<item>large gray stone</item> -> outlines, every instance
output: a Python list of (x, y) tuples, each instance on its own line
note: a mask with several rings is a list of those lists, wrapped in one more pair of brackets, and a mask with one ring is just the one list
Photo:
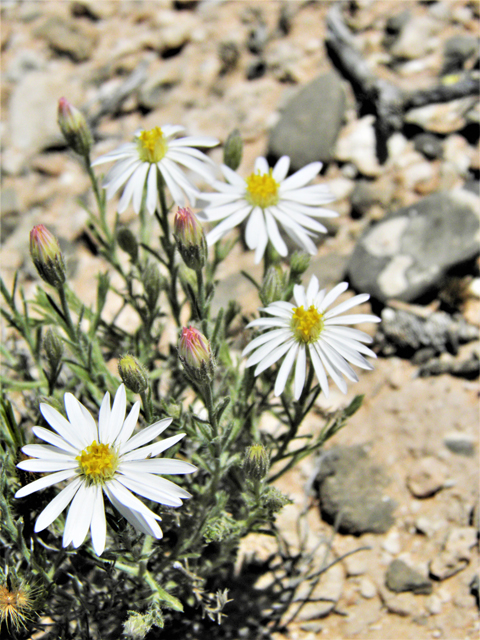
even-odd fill
[(419, 572), (409, 566), (401, 560), (397, 559), (391, 562), (387, 570), (385, 579), (386, 585), (391, 591), (400, 592), (411, 591), (416, 594), (420, 594), (429, 595), (432, 591), (432, 583), (430, 579), (421, 575)]
[(474, 258), (479, 253), (480, 225), (480, 198), (465, 190), (460, 189), (450, 192), (443, 192), (431, 195), (410, 206), (398, 210), (367, 230), (358, 241), (349, 263), (348, 272), (351, 283), (355, 289), (369, 293), (378, 300), (398, 299), (409, 302), (435, 290), (449, 270)]
[(321, 515), (327, 521), (337, 526), (340, 533), (359, 535), (369, 532), (374, 533), (385, 533), (394, 523), (393, 512), (396, 506), (395, 502), (383, 493), (381, 488), (389, 482), (382, 469), (370, 461), (363, 446), (343, 446), (334, 448), (321, 458), (319, 471), (316, 478), (316, 485), (320, 500)]
[(345, 93), (339, 76), (333, 71), (318, 77), (309, 83), (292, 98), (284, 110), (279, 121), (270, 133), (268, 145), (268, 155), (276, 159), (287, 154), (291, 160), (291, 168), (294, 172), (311, 162), (318, 161), (327, 162), (332, 158), (338, 134), (342, 125), (345, 113)]

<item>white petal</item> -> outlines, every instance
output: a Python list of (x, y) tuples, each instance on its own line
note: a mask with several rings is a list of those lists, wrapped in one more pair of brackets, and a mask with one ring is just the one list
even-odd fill
[(264, 358), (281, 344), (287, 340), (291, 340), (292, 337), (291, 332), (282, 332), (283, 333), (277, 335), (261, 346), (255, 351), (251, 354), (246, 363), (246, 368), (257, 364)]
[(122, 441), (119, 451), (120, 456), (121, 456), (149, 442), (162, 433), (172, 422), (172, 418), (165, 418), (158, 421), (152, 425), (145, 429), (143, 429), (138, 433), (127, 441)]
[(245, 199), (241, 198), (233, 202), (229, 202), (226, 204), (209, 208), (202, 213), (205, 215), (196, 214), (201, 219), (210, 222), (215, 222), (233, 214), (245, 208), (248, 212), (252, 210), (252, 205), (246, 203)]
[(338, 316), (333, 318), (329, 318), (325, 320), (325, 325), (339, 325), (358, 324), (370, 322), (376, 323), (381, 322), (380, 318), (374, 315), (366, 314), (351, 314), (353, 315)]
[(338, 305), (329, 311), (325, 314), (325, 318), (329, 318), (334, 317), (350, 309), (355, 306), (359, 305), (369, 300), (370, 296), (369, 294), (360, 294), (349, 299)]
[[(282, 192), (281, 194), (282, 200), (289, 200), (303, 204), (313, 206), (318, 206), (332, 201), (328, 189), (322, 188), (322, 185), (317, 185), (307, 186), (302, 188), (285, 191), (283, 189), (285, 182), (281, 186)], [(295, 176), (291, 176), (292, 179)]]
[(91, 443), (68, 421), (55, 409), (49, 405), (42, 403), (40, 405), (40, 410), (45, 419), (58, 434), (68, 443), (80, 451), (86, 446)]
[(70, 393), (66, 393), (64, 396), (64, 402), (67, 415), (69, 421), (79, 433), (83, 441), (88, 445), (98, 438), (97, 426), (94, 419), (85, 407)]
[(146, 207), (148, 212), (153, 215), (157, 206), (158, 193), (157, 186), (157, 166), (154, 164), (150, 167), (147, 179), (147, 186)]
[(23, 470), (34, 472), (52, 472), (61, 471), (69, 469), (76, 469), (79, 463), (71, 458), (64, 459), (66, 460), (58, 459), (53, 460), (35, 459), (24, 460), (17, 464), (17, 467)]
[[(211, 183), (214, 179), (214, 173), (212, 167), (204, 161), (203, 162), (197, 158), (193, 157), (192, 156), (189, 149), (183, 149), (173, 150), (168, 152), (167, 158), (186, 167), (206, 180), (206, 181)], [(208, 157), (204, 156), (205, 160)]]
[(257, 231), (258, 235), (258, 243), (255, 252), (255, 264), (259, 264), (259, 263), (263, 257), (266, 248), (268, 243), (268, 236), (263, 217), (262, 216), (261, 223)]
[(328, 340), (334, 345), (342, 345), (350, 351), (355, 351), (373, 358), (377, 357), (375, 353), (370, 349), (363, 344), (358, 341), (342, 335), (340, 336), (333, 332), (334, 328), (330, 327), (326, 327), (322, 333), (322, 339)]
[(339, 389), (345, 394), (347, 393), (347, 386), (344, 380), (330, 361), (323, 350), (321, 349), (319, 344), (317, 342), (313, 345), (323, 364), (328, 373)]
[(252, 321), (248, 324), (246, 328), (257, 327), (259, 326), (264, 327), (281, 327), (285, 328), (289, 327), (289, 323), (283, 318), (259, 318)]
[(297, 401), (300, 397), (305, 383), (306, 371), (306, 348), (302, 343), (299, 347), (297, 358), (295, 371), (294, 390), (294, 397)]
[(317, 351), (321, 350), (328, 358), (337, 371), (344, 375), (353, 382), (358, 382), (358, 376), (341, 354), (331, 347), (328, 343), (322, 340), (317, 343)]
[(257, 157), (254, 164), (254, 172), (257, 173), (264, 174), (268, 174), (269, 172), (269, 167), (268, 163), (264, 157)]
[(177, 183), (176, 179), (172, 176), (169, 170), (168, 163), (166, 166), (164, 163), (165, 158), (157, 164), (162, 176), (175, 204), (179, 206), (185, 206), (185, 197), (180, 187)]
[(140, 190), (143, 195), (144, 182), (139, 183), (137, 179), (138, 172), (141, 166), (148, 163), (142, 163), (142, 165), (138, 166), (132, 175), (129, 179), (125, 187), (122, 195), (118, 203), (117, 208), (117, 212), (121, 214), (127, 209), (129, 205), (135, 190)]
[(252, 340), (242, 352), (242, 356), (245, 356), (252, 351), (256, 349), (265, 343), (281, 335), (288, 337), (292, 333), (287, 329), (281, 328), (283, 329), (276, 329), (265, 333), (259, 336)]
[(73, 499), (67, 515), (62, 542), (62, 546), (67, 547), (71, 541), (76, 549), (83, 543), (90, 527), (93, 510), (93, 499), (94, 487), (83, 483)]
[(314, 366), (315, 372), (321, 388), (326, 398), (328, 398), (329, 394), (329, 387), (327, 378), (324, 367), (316, 350), (314, 346), (311, 343), (309, 346), (309, 351), (313, 366)]
[(246, 187), (246, 183), (244, 179), (240, 177), (237, 173), (224, 164), (221, 164), (220, 168), (226, 180), (232, 185), (241, 189), (243, 193), (245, 193)]
[(162, 532), (154, 518), (146, 517), (139, 513), (126, 508), (111, 492), (106, 494), (113, 505), (134, 528), (147, 535), (150, 535), (158, 539), (162, 537)]
[[(22, 447), (22, 452), (29, 457), (40, 458), (46, 460), (59, 460), (63, 461), (68, 460), (73, 460), (72, 454), (71, 452), (67, 452), (54, 446), (41, 444), (29, 444)], [(76, 456), (75, 452), (73, 456)]]
[(140, 403), (138, 400), (133, 406), (124, 422), (120, 432), (115, 441), (115, 445), (117, 446), (124, 443), (129, 439), (133, 432), (137, 423), (140, 409)]
[(102, 185), (103, 188), (106, 189), (106, 199), (109, 200), (113, 197), (120, 188), (129, 178), (133, 173), (140, 162), (137, 158), (128, 158), (117, 165), (116, 164), (106, 177)]
[(275, 384), (274, 392), (275, 396), (279, 396), (283, 392), (294, 362), (298, 349), (298, 343), (293, 343), (291, 347), (286, 355), (278, 372)]
[(99, 412), (98, 431), (99, 429), (99, 441), (102, 443), (109, 443), (110, 441), (109, 432), (110, 434), (110, 421), (111, 411), (110, 396), (109, 392), (106, 392), (102, 401)]
[(107, 153), (101, 156), (91, 163), (91, 167), (130, 156), (135, 155), (138, 157), (137, 146), (133, 143), (125, 143), (118, 148)]
[[(299, 211), (297, 207), (296, 203), (289, 203), (281, 202), (276, 206), (271, 208), (272, 214), (276, 216), (281, 224), (293, 228), (296, 232), (300, 226), (316, 233), (327, 233), (327, 229), (324, 225)], [(284, 218), (280, 216), (279, 213), (283, 214)]]
[(145, 184), (147, 173), (151, 166), (147, 163), (143, 163), (135, 172), (135, 179), (139, 185), (141, 184), (143, 188), (135, 188), (133, 195), (133, 202), (132, 202), (135, 213), (139, 214), (143, 198)]
[(258, 365), (255, 370), (254, 375), (257, 376), (273, 364), (283, 356), (293, 344), (293, 339), (276, 348), (273, 352), (270, 352)]
[(132, 473), (146, 473), (170, 475), (180, 475), (192, 473), (198, 469), (191, 463), (176, 459), (170, 458), (153, 459), (144, 459), (146, 460), (121, 462), (119, 469), (121, 471), (125, 470)]
[(150, 518), (160, 520), (162, 519), (152, 511), (141, 501), (137, 498), (116, 479), (115, 478), (108, 481), (105, 486), (105, 490), (108, 496), (113, 495), (124, 506), (128, 509), (136, 512)]
[(128, 477), (125, 475), (119, 474), (117, 477), (118, 481), (129, 490), (148, 499), (166, 506), (177, 507), (182, 505), (181, 499), (157, 488), (151, 485), (144, 484), (137, 479), (139, 478)]
[(324, 333), (322, 335), (322, 342), (327, 344), (336, 351), (348, 361), (355, 365), (367, 370), (372, 370), (373, 366), (356, 350), (350, 347), (343, 342), (338, 341)]
[(179, 146), (202, 147), (213, 147), (219, 145), (219, 140), (211, 136), (188, 136), (172, 141), (169, 146)]
[(240, 224), (247, 216), (251, 210), (251, 206), (244, 208), (220, 222), (206, 237), (208, 245), (211, 246), (227, 233), (231, 229)]
[(328, 330), (329, 334), (331, 333), (340, 339), (346, 338), (365, 343), (369, 344), (373, 342), (373, 338), (369, 335), (362, 331), (348, 327), (333, 326), (332, 324), (326, 323)]
[(287, 156), (281, 156), (273, 168), (272, 175), (273, 179), (278, 183), (281, 183), (285, 178), (287, 176), (290, 165), (290, 158)]
[(79, 451), (78, 449), (67, 442), (62, 438), (52, 431), (48, 429), (41, 427), (33, 427), (32, 431), (38, 438), (47, 442), (67, 452), (74, 454), (75, 456), (78, 455)]
[(35, 528), (34, 527), (35, 532), (40, 532), (50, 525), (64, 510), (73, 498), (81, 485), (83, 481), (79, 478), (76, 478), (62, 490), (45, 508), (40, 514), (36, 521)]
[(194, 201), (198, 195), (198, 191), (193, 184), (192, 184), (178, 164), (169, 159), (168, 154), (159, 163), (163, 172), (166, 168), (170, 176), (176, 183), (188, 196), (189, 200)]
[(181, 433), (163, 440), (157, 443), (151, 444), (134, 450), (122, 456), (122, 461), (141, 460), (158, 455), (175, 444), (185, 436), (185, 433)]
[(15, 498), (21, 498), (50, 486), (68, 479), (72, 477), (76, 474), (76, 470), (66, 470), (50, 474), (32, 482), (18, 490), (15, 495)]
[(95, 490), (93, 512), (91, 522), (91, 532), (92, 544), (95, 552), (98, 556), (102, 555), (105, 548), (106, 540), (106, 523), (105, 512), (102, 487), (96, 485)]
[(126, 407), (126, 393), (124, 384), (121, 384), (116, 392), (110, 417), (109, 436), (109, 442), (114, 442), (116, 439), (125, 421)]
[[(178, 125), (164, 124), (161, 128), (163, 133), (166, 138), (172, 138), (172, 137), (177, 135), (177, 134), (185, 131), (185, 127)], [(177, 144), (180, 140), (176, 140)], [(182, 138), (185, 139), (187, 138)]]
[(280, 191), (281, 195), (285, 191), (299, 188), (309, 183), (319, 172), (322, 166), (322, 162), (314, 162), (305, 166), (301, 169), (282, 182)]
[(277, 252), (282, 256), (286, 256), (288, 252), (287, 246), (281, 236), (274, 218), (267, 208), (265, 215), (268, 235)]
[(306, 294), (306, 300), (308, 306), (314, 304), (314, 300), (318, 293), (319, 289), (319, 282), (316, 276), (313, 275), (308, 286)]
[(348, 282), (342, 282), (337, 285), (331, 290), (327, 293), (322, 303), (321, 312), (325, 311), (340, 295), (348, 289)]
[(147, 472), (131, 472), (123, 470), (121, 475), (118, 478), (119, 481), (126, 478), (138, 481), (138, 483), (145, 486), (145, 487), (164, 492), (172, 496), (183, 499), (188, 499), (192, 497), (190, 493), (170, 480)]
[(310, 238), (309, 235), (310, 232), (306, 232), (297, 224), (294, 228), (290, 222), (289, 226), (283, 225), (286, 233), (290, 236), (292, 240), (306, 252), (314, 256), (317, 252), (317, 248)]
[(256, 248), (259, 242), (259, 238), (262, 232), (265, 228), (262, 209), (257, 206), (253, 208), (248, 220), (245, 231), (245, 240), (248, 248), (252, 250)]
[(294, 297), (297, 304), (297, 306), (303, 306), (304, 308), (308, 305), (307, 304), (305, 293), (305, 289), (303, 285), (296, 284), (294, 287)]

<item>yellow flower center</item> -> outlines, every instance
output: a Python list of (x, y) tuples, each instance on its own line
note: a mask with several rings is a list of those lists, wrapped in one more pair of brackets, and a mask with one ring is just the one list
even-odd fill
[(311, 305), (306, 311), (303, 306), (301, 306), (293, 309), (293, 314), (291, 322), (291, 327), (298, 342), (308, 343), (312, 343), (317, 341), (324, 327), (323, 314), (318, 312), (314, 305)]
[(118, 465), (118, 457), (115, 451), (107, 444), (98, 443), (94, 440), (93, 443), (84, 449), (76, 459), (79, 463), (81, 471), (85, 478), (91, 482), (96, 484), (105, 482), (113, 477)]
[(260, 171), (253, 173), (246, 178), (246, 186), (247, 184), (246, 197), (247, 201), (254, 206), (258, 206), (264, 209), (277, 203), (279, 199), (278, 192), (279, 184), (272, 178), (272, 170), (270, 167), (268, 174), (261, 174)]
[(163, 133), (160, 127), (154, 127), (156, 128), (142, 131), (138, 137), (138, 150), (140, 158), (143, 162), (147, 162), (152, 164), (160, 161), (165, 155), (168, 149), (168, 145), (166, 141)]

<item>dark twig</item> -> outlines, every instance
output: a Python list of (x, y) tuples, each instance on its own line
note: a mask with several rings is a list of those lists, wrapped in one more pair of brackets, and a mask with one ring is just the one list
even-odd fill
[(334, 3), (327, 14), (327, 47), (333, 62), (350, 82), (361, 104), (370, 104), (376, 116), (377, 154), (380, 162), (385, 162), (388, 156), (387, 141), (391, 134), (403, 127), (404, 115), (407, 110), (429, 104), (446, 102), (463, 97), (476, 96), (480, 95), (480, 76), (474, 72), (467, 74), (454, 84), (441, 84), (425, 89), (413, 91), (406, 91), (383, 79), (378, 78), (372, 71), (356, 46), (355, 41), (344, 21), (341, 9), (341, 3)]

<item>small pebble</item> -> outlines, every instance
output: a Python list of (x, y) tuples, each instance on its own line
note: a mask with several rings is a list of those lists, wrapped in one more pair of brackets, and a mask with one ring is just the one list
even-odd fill
[(372, 581), (369, 578), (363, 577), (360, 583), (360, 593), (364, 599), (370, 599), (374, 597), (377, 593), (376, 587)]

